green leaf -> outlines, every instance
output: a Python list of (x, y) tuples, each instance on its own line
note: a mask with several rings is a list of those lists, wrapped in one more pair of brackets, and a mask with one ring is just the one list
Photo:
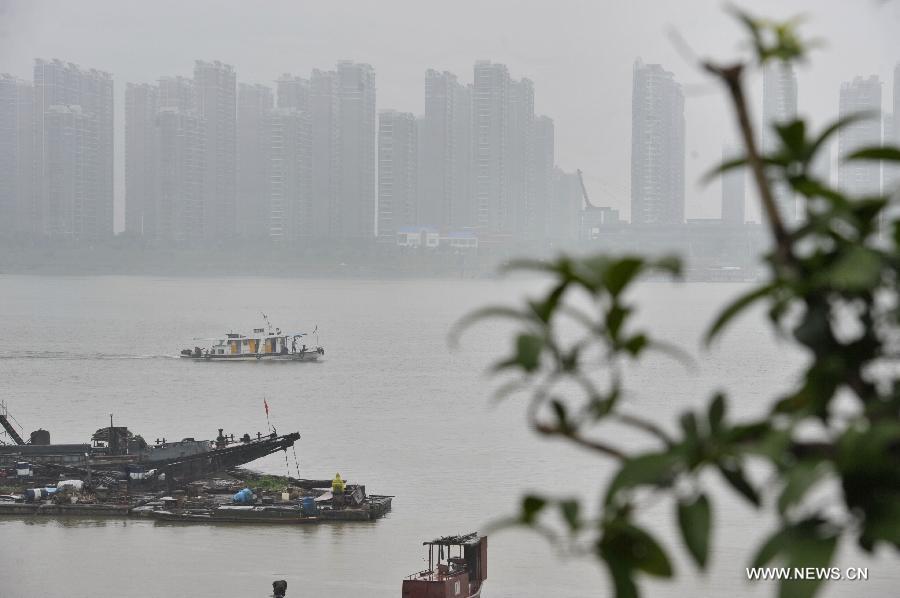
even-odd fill
[(859, 245), (850, 248), (842, 254), (829, 273), (830, 282), (835, 288), (851, 291), (864, 291), (876, 286), (881, 276), (882, 258), (877, 252)]
[(682, 273), (682, 263), (680, 257), (673, 255), (663, 257), (657, 260), (653, 263), (653, 267), (660, 272), (666, 272), (676, 277)]
[(623, 323), (630, 314), (631, 310), (617, 303), (610, 307), (605, 317), (605, 324), (611, 338), (613, 339), (617, 339)]
[(632, 544), (631, 558), (637, 568), (650, 575), (666, 578), (672, 577), (673, 571), (671, 564), (665, 552), (656, 540), (646, 532), (634, 526), (630, 526), (627, 533), (631, 536)]
[(603, 279), (604, 284), (607, 290), (613, 297), (617, 297), (634, 279), (641, 271), (644, 266), (644, 262), (641, 258), (633, 257), (624, 257), (612, 262), (606, 267)]
[(448, 335), (450, 344), (454, 347), (458, 342), (460, 337), (465, 330), (484, 319), (493, 318), (506, 318), (528, 322), (533, 319), (528, 314), (515, 308), (503, 306), (493, 306), (480, 309), (467, 315), (458, 321), (453, 327)]
[[(837, 537), (832, 535), (825, 535), (818, 523), (811, 521), (802, 523), (791, 528), (788, 534), (785, 549), (788, 556), (786, 565), (790, 568), (809, 568), (824, 569), (830, 566), (837, 543)], [(812, 598), (824, 579), (791, 579), (781, 581), (779, 596), (783, 598)]]
[(531, 334), (523, 333), (518, 335), (516, 342), (516, 355), (515, 362), (524, 370), (531, 373), (537, 369), (540, 361), (540, 354), (544, 345), (544, 341), (542, 337)]
[(787, 481), (783, 490), (778, 499), (778, 510), (783, 516), (789, 508), (801, 501), (806, 492), (819, 480), (821, 479), (825, 471), (824, 467), (819, 463), (800, 463), (789, 470), (786, 475)]
[(894, 147), (886, 147), (876, 146), (858, 150), (846, 157), (845, 161), (855, 161), (862, 160), (873, 161), (900, 161), (900, 148)]
[(533, 495), (528, 495), (523, 498), (520, 517), (521, 522), (528, 525), (534, 524), (539, 514), (547, 504), (546, 499)]
[(554, 399), (550, 401), (550, 405), (556, 417), (558, 426), (560, 430), (569, 430), (569, 423), (566, 405), (558, 399)]
[(529, 306), (538, 318), (545, 323), (549, 322), (556, 310), (562, 297), (566, 290), (568, 285), (568, 281), (563, 281), (554, 288), (543, 301), (528, 301)]
[(571, 531), (576, 531), (581, 527), (580, 512), (580, 503), (576, 500), (561, 500), (559, 504), (561, 515)]
[[(617, 519), (604, 527), (603, 534), (597, 546), (597, 551), (603, 560), (609, 565), (614, 576), (618, 575), (630, 579), (632, 570), (636, 569), (657, 577), (670, 578), (674, 572), (666, 553), (655, 539), (647, 532), (621, 519)], [(616, 590), (620, 588), (616, 580)]]
[(700, 438), (700, 433), (698, 428), (696, 415), (691, 412), (685, 412), (680, 416), (679, 421), (684, 432), (686, 440), (695, 443), (699, 442)]
[(752, 562), (752, 567), (757, 568), (766, 566), (769, 563), (777, 556), (783, 552), (786, 544), (787, 536), (785, 530), (777, 530), (762, 544)]
[(740, 297), (732, 303), (720, 313), (707, 333), (705, 339), (707, 346), (720, 333), (729, 321), (749, 306), (758, 300), (765, 297), (773, 292), (777, 287), (777, 283), (772, 283), (758, 288)]
[(805, 151), (805, 123), (802, 119), (798, 119), (791, 122), (779, 125), (773, 127), (780, 138), (784, 147), (789, 150), (793, 158), (801, 159)]
[(681, 501), (677, 502), (677, 517), (681, 534), (688, 549), (697, 564), (701, 569), (705, 568), (709, 551), (712, 520), (711, 515), (711, 507), (708, 499), (704, 494), (700, 494), (696, 499), (690, 502)]
[(708, 411), (708, 419), (710, 431), (715, 433), (721, 428), (721, 424), (724, 418), (726, 407), (725, 396), (721, 393), (717, 393), (710, 405)]
[(742, 467), (738, 464), (727, 464), (719, 463), (719, 471), (730, 485), (756, 507), (760, 507), (760, 498), (758, 493), (746, 478)]
[(633, 579), (633, 571), (623, 559), (615, 555), (601, 556), (608, 566), (613, 583), (615, 598), (639, 598), (639, 593)]
[(637, 357), (649, 343), (648, 338), (643, 334), (638, 334), (629, 338), (624, 345), (625, 350), (633, 357)]
[(680, 454), (669, 452), (663, 453), (650, 453), (633, 457), (625, 461), (608, 488), (606, 500), (609, 505), (620, 491), (643, 485), (666, 485), (670, 483), (676, 472), (681, 460)]
[(855, 122), (872, 117), (872, 114), (862, 113), (854, 113), (835, 121), (824, 129), (813, 143), (810, 149), (809, 159), (812, 160), (817, 152), (821, 149), (829, 138), (843, 128)]
[(702, 183), (707, 184), (720, 175), (732, 170), (745, 166), (748, 161), (746, 157), (741, 157), (727, 160), (717, 166), (705, 174), (702, 178)]

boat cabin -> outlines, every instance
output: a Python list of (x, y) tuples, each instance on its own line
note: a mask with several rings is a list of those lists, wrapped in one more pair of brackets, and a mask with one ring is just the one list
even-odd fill
[(402, 583), (402, 598), (480, 598), (482, 583), (487, 577), (487, 536), (480, 536), (476, 533), (459, 536), (447, 536), (423, 543), (428, 549), (428, 569), (409, 576)]
[(280, 328), (254, 328), (252, 334), (247, 335), (229, 331), (224, 337), (205, 339), (213, 343), (206, 348), (197, 347), (181, 350), (181, 356), (194, 359), (229, 359), (246, 360), (250, 359), (281, 360), (317, 360), (325, 351), (317, 344), (308, 344), (307, 333), (294, 333), (282, 332)]

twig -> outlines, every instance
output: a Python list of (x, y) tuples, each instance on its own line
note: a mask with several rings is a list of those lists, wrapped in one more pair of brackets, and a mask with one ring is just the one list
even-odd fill
[(739, 128), (747, 151), (747, 159), (759, 191), (766, 217), (776, 243), (776, 254), (781, 265), (792, 265), (794, 261), (790, 237), (785, 227), (774, 198), (764, 169), (763, 162), (757, 147), (743, 88), (742, 77), (744, 65), (740, 63), (729, 66), (719, 66), (710, 62), (704, 62), (703, 67), (718, 78), (726, 85), (734, 106)]
[(613, 413), (612, 415), (622, 423), (642, 430), (655, 436), (665, 444), (670, 447), (675, 444), (673, 439), (661, 428), (650, 422), (639, 417), (621, 413)]
[(624, 453), (613, 447), (604, 443), (586, 438), (582, 436), (573, 430), (569, 430), (536, 421), (533, 424), (536, 431), (542, 434), (550, 436), (558, 436), (564, 438), (581, 447), (589, 449), (623, 461), (629, 457)]

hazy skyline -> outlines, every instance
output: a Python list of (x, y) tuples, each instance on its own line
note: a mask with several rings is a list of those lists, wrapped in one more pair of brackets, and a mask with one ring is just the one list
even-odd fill
[[(341, 58), (371, 63), (376, 71), (379, 110), (389, 108), (421, 114), (424, 109), (424, 76), (427, 68), (453, 71), (463, 83), (471, 82), (474, 62), (483, 58), (508, 65), (512, 78), (529, 77), (535, 84), (535, 111), (555, 119), (557, 163), (566, 170), (583, 169), (593, 201), (628, 211), (632, 63), (638, 57), (672, 71), (686, 90), (686, 217), (717, 216), (721, 189), (717, 182), (699, 191), (698, 178), (721, 157), (723, 143), (729, 142), (731, 126), (720, 91), (677, 51), (668, 33), (674, 29), (698, 55), (720, 58), (736, 55), (740, 32), (719, 1), (695, 0), (687, 12), (683, 3), (647, 0), (624, 3), (580, 2), (545, 3), (504, 0), (484, 4), (463, 0), (450, 6), (435, 2), (345, 3), (338, 7), (325, 3), (273, 3), (251, 8), (236, 2), (44, 2), (0, 0), (0, 70), (29, 80), (34, 58), (57, 58), (113, 73), (116, 92), (116, 230), (123, 224), (124, 178), (122, 164), (125, 83), (151, 82), (166, 75), (190, 76), (195, 59), (220, 61), (234, 65), (238, 81), (270, 85), (284, 72), (306, 74), (313, 68), (327, 68)], [(837, 115), (840, 84), (858, 75), (877, 74), (885, 85), (885, 103), (891, 102), (892, 69), (900, 59), (900, 3), (781, 1), (738, 2), (758, 15), (781, 17), (809, 12), (816, 14), (803, 28), (807, 36), (824, 38), (828, 45), (814, 53), (811, 66), (798, 68), (799, 111), (819, 122)], [(758, 120), (761, 104), (761, 76), (754, 76), (754, 103)], [(748, 218), (757, 213), (752, 193), (748, 195)]]

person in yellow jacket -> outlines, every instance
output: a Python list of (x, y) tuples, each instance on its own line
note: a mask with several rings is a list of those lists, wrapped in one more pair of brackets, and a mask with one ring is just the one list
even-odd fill
[(346, 488), (346, 484), (339, 473), (336, 474), (332, 482), (333, 506), (338, 507), (343, 506), (344, 493)]

